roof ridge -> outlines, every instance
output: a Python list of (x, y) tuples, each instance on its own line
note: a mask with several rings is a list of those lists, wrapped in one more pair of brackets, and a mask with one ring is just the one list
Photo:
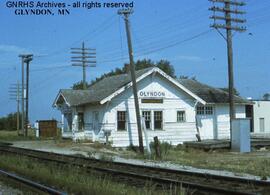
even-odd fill
[[(129, 72), (125, 73), (123, 73), (115, 75), (107, 76), (106, 76), (98, 81), (96, 82), (95, 82), (88, 87), (88, 89), (92, 87), (102, 81), (106, 79), (107, 79), (111, 78), (116, 77), (116, 78), (122, 76), (130, 76)], [(149, 67), (141, 69), (135, 71), (135, 74), (143, 71), (149, 70), (157, 67), (155, 67), (155, 66), (153, 67)]]

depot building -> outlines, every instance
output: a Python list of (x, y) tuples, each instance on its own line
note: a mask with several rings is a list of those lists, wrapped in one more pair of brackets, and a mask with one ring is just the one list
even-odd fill
[[(143, 125), (150, 143), (154, 136), (158, 136), (159, 140), (176, 145), (188, 141), (197, 141), (196, 134), (200, 134), (202, 139), (225, 139), (230, 137), (229, 106), (229, 97), (228, 93), (220, 89), (211, 87), (191, 79), (176, 79), (171, 77), (156, 67), (144, 69), (136, 72), (136, 79), (138, 90), (140, 112), (145, 121)], [(109, 140), (113, 146), (119, 147), (123, 147), (131, 145), (138, 145), (138, 135), (133, 93), (131, 79), (129, 74), (118, 75), (107, 77), (93, 84), (86, 90), (61, 89), (56, 98), (53, 105), (62, 112), (62, 136), (65, 138), (72, 138), (73, 140), (84, 139), (88, 139), (101, 142), (105, 142), (105, 134), (109, 132)], [(246, 118), (246, 105), (250, 105), (253, 103), (235, 95), (236, 109), (236, 118)]]

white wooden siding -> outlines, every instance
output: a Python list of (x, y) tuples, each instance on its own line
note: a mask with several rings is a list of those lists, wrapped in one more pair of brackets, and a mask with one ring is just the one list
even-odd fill
[(254, 133), (260, 133), (260, 118), (264, 118), (264, 123), (265, 131), (261, 133), (264, 133), (270, 133), (270, 101), (254, 101), (254, 103), (255, 103), (253, 107), (254, 113), (253, 112), (254, 118)]
[[(148, 143), (152, 142), (154, 137), (157, 136), (161, 142), (167, 142), (172, 144), (173, 145), (181, 144), (185, 141), (192, 141), (196, 140), (196, 130), (195, 123), (165, 123), (163, 128), (167, 130), (147, 130), (148, 138)], [(113, 146), (117, 147), (128, 146), (132, 143), (133, 145), (138, 145), (138, 135), (137, 131), (136, 124), (131, 124), (131, 130), (132, 128), (131, 134), (127, 131), (117, 131), (113, 132), (111, 138), (110, 136), (110, 141), (112, 141)], [(143, 141), (145, 145), (145, 138), (143, 138)], [(132, 138), (132, 142), (130, 140), (130, 135)]]
[[(220, 105), (216, 105), (216, 109), (217, 125), (217, 133), (218, 139), (229, 139), (230, 137), (230, 126), (229, 109), (229, 105), (227, 104), (218, 104)], [(236, 118), (246, 118), (245, 107), (245, 105), (236, 105), (235, 109), (236, 113)]]
[[(140, 111), (151, 111), (152, 122), (153, 124), (153, 111), (163, 111), (163, 119), (162, 130), (147, 130), (149, 142), (153, 141), (153, 136), (158, 136), (160, 141), (167, 142), (176, 145), (186, 141), (195, 141), (196, 139), (195, 108), (194, 108), (196, 100), (185, 92), (180, 90), (170, 83), (165, 79), (157, 74), (153, 76), (149, 76), (141, 80), (138, 84), (138, 94), (142, 91), (157, 91), (165, 93), (165, 97), (162, 97), (164, 103), (141, 103), (142, 97), (139, 96), (140, 106)], [(111, 135), (108, 140), (112, 141), (113, 146), (122, 147), (120, 146), (138, 145), (138, 135), (136, 121), (135, 109), (132, 88), (128, 88), (122, 93), (113, 98), (112, 100), (102, 105), (87, 105), (80, 109), (84, 111), (84, 120), (86, 124), (85, 127), (84, 132), (72, 132), (76, 139), (84, 139), (86, 138), (99, 141), (104, 141), (104, 130), (111, 130)], [(214, 115), (200, 116), (201, 121), (203, 125), (200, 129), (202, 138), (205, 139), (213, 139), (214, 137), (220, 139), (229, 138), (230, 134), (229, 129), (229, 108), (228, 104), (220, 104), (216, 105), (213, 105)], [(117, 111), (127, 111), (126, 123), (128, 128), (124, 131), (117, 131)], [(245, 118), (245, 105), (241, 106), (236, 106), (236, 118)], [(183, 123), (177, 121), (177, 111), (180, 110), (185, 111), (185, 115), (186, 121)], [(94, 125), (93, 114), (94, 111), (98, 111), (99, 115), (98, 120), (98, 125)]]

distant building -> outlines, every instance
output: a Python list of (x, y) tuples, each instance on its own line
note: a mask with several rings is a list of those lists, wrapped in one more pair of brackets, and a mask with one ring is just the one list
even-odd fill
[[(222, 90), (208, 86), (197, 81), (189, 79), (174, 79), (159, 69), (155, 67), (136, 71), (136, 77), (141, 114), (145, 119), (145, 126), (147, 130), (149, 141), (152, 141), (154, 136), (158, 136), (161, 141), (165, 141), (175, 145), (183, 142), (196, 140), (196, 135), (199, 130), (202, 139), (220, 139), (229, 138), (230, 134), (229, 109), (229, 98), (228, 93)], [(64, 89), (60, 90), (53, 105), (62, 112), (62, 136), (74, 139), (89, 139), (103, 142), (105, 139), (104, 132), (111, 131), (109, 139), (114, 146), (121, 146), (138, 145), (138, 137), (137, 133), (134, 101), (131, 80), (129, 74), (123, 74), (105, 78), (90, 86), (88, 90), (80, 90)], [(246, 118), (246, 113), (245, 106), (253, 104), (249, 101), (245, 100), (238, 96), (235, 96), (237, 118)]]

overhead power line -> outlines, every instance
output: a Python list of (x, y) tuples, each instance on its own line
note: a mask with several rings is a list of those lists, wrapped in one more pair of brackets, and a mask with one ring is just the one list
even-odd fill
[[(150, 54), (164, 50), (174, 47), (175, 47), (184, 43), (194, 40), (207, 34), (213, 31), (211, 28), (210, 30), (204, 31), (191, 37), (181, 40), (175, 42), (161, 47), (155, 48), (150, 49), (142, 52), (143, 51), (138, 51), (138, 54), (134, 55), (137, 57), (141, 57), (139, 56)], [(99, 63), (109, 62), (113, 62), (118, 61), (125, 59), (125, 60), (128, 59), (128, 56), (123, 57), (125, 58), (119, 57), (121, 58), (116, 58), (105, 60), (100, 60)]]

